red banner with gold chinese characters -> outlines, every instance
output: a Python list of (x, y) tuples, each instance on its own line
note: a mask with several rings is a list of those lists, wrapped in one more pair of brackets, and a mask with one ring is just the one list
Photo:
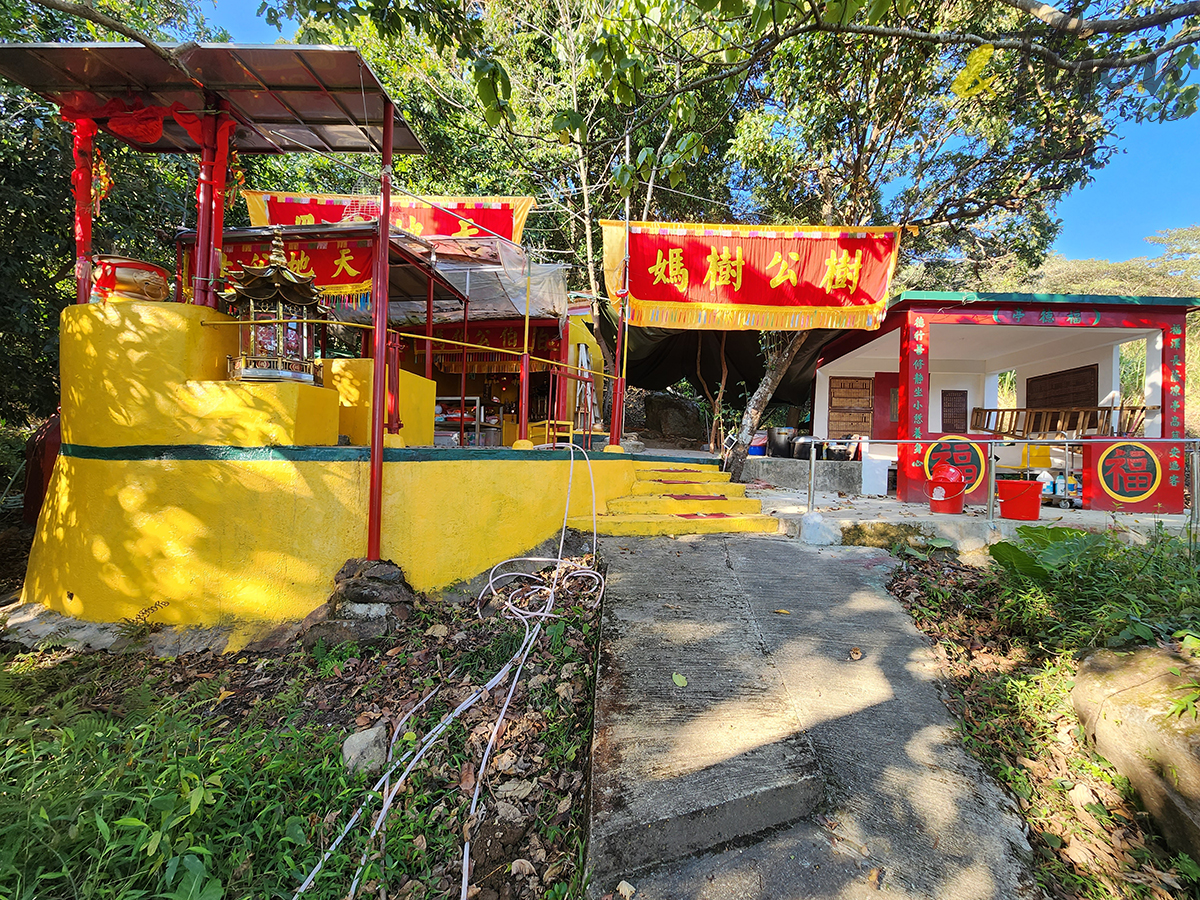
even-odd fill
[[(375, 257), (375, 241), (371, 239), (355, 240), (286, 240), (284, 245), (289, 269), (301, 275), (312, 275), (326, 303), (332, 308), (347, 309), (367, 309), (370, 301), (372, 267)], [(238, 272), (246, 265), (263, 266), (269, 263), (271, 244), (269, 240), (258, 239), (254, 241), (233, 241), (226, 243), (221, 251), (221, 277)], [(185, 299), (190, 299), (193, 270), (192, 254), (189, 247), (184, 259), (185, 281)]]
[[(802, 330), (812, 328), (878, 328), (884, 316), (899, 243), (899, 228), (733, 225), (634, 222), (629, 225), (629, 322), (636, 326), (710, 330)], [(625, 222), (604, 221), (604, 266), (609, 299), (615, 307), (624, 284)]]
[[(391, 225), (416, 236), (441, 236), (470, 237), (491, 232), (519, 244), (527, 216), (534, 205), (532, 197), (464, 197), (432, 196), (422, 200), (395, 196), (391, 203)], [(378, 196), (364, 195), (305, 194), (278, 192), (244, 191), (252, 226), (282, 226), (370, 221), (379, 219), (380, 202)]]

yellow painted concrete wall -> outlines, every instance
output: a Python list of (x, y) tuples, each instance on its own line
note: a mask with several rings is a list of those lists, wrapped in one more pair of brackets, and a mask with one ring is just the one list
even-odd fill
[[(371, 361), (330, 361), (331, 386), (226, 382), (226, 356), (236, 352), (237, 328), (202, 324), (232, 320), (207, 308), (169, 303), (124, 302), (70, 307), (62, 314), (63, 441), (69, 454), (58, 458), (35, 534), (23, 596), (60, 612), (94, 621), (118, 621), (164, 600), (168, 605), (153, 615), (155, 621), (203, 626), (231, 622), (277, 622), (301, 618), (328, 598), (334, 574), (346, 559), (365, 554), (368, 464), (355, 452), (304, 447), (335, 444), (340, 431), (365, 444), (369, 433)], [(405, 459), (385, 463), (382, 553), (402, 566), (417, 590), (434, 590), (475, 574), (556, 534), (562, 522), (571, 461), (536, 454), (498, 455), (401, 451)], [(432, 443), (435, 383), (406, 371), (401, 384), (403, 431), (387, 445)], [(608, 454), (593, 462), (598, 512), (604, 512), (608, 500), (631, 493), (636, 462)], [(586, 516), (593, 506), (587, 465), (581, 458), (575, 464), (570, 516)], [(175, 459), (137, 452), (137, 445), (186, 445)]]
[(153, 616), (155, 621), (186, 624), (217, 624), (231, 618), (278, 621), (303, 616), (327, 598), (331, 576), (347, 557), (346, 549), (366, 545), (364, 506), (349, 506), (366, 494), (367, 467), (355, 462), (327, 463), (192, 461), (115, 461), (59, 457), (32, 547), (23, 596), (66, 614), (94, 621), (118, 621), (162, 600), (170, 605)]
[[(373, 378), (373, 359), (332, 359), (324, 362), (324, 383), (339, 394), (339, 433), (349, 436), (352, 445), (367, 446), (370, 442), (371, 401)], [(399, 384), (401, 431), (405, 446), (433, 446), (433, 439), (436, 386), (434, 382), (407, 371), (401, 371)]]
[[(347, 558), (365, 554), (368, 465), (363, 461), (108, 460), (59, 457), (31, 551), (23, 598), (79, 618), (116, 622), (164, 599), (170, 605), (153, 615), (154, 621), (209, 625), (228, 621), (275, 622), (301, 618), (328, 598), (333, 575)], [(429, 591), (471, 576), (556, 534), (562, 522), (569, 460), (541, 460), (531, 453), (529, 459), (458, 459), (386, 462), (382, 555), (402, 565), (415, 589)], [(593, 461), (599, 512), (610, 499), (631, 493), (635, 462), (608, 455)], [(592, 506), (587, 464), (576, 461), (571, 515), (589, 515)]]
[(245, 446), (337, 444), (338, 395), (332, 390), (292, 382), (260, 383), (226, 381), (227, 356), (237, 352), (238, 329), (228, 324), (233, 319), (207, 308), (183, 304), (127, 301), (118, 303), (77, 305), (63, 310), (60, 325), (60, 361), (63, 443), (104, 447), (153, 444), (200, 444)]

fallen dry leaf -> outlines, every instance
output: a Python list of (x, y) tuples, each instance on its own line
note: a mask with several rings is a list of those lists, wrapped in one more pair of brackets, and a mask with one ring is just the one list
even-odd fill
[(413, 840), (413, 846), (418, 852), (423, 853), (427, 847), (427, 840), (424, 834), (418, 834)]
[(622, 880), (617, 887), (617, 891), (624, 900), (630, 900), (636, 892), (636, 888), (633, 885), (626, 881)]
[(774, 610), (774, 613), (782, 615), (791, 615), (790, 610), (784, 609), (783, 608)]
[(448, 633), (448, 629), (446, 625), (442, 623), (436, 623), (426, 630), (425, 635), (436, 638), (445, 638)]
[(536, 870), (532, 863), (524, 859), (517, 859), (512, 862), (511, 869), (513, 876), (518, 877), (526, 877), (536, 875)]
[(496, 797), (504, 799), (509, 799), (522, 800), (529, 796), (534, 787), (534, 782), (529, 780), (511, 780), (501, 784), (496, 791)]
[(884, 870), (879, 867), (873, 867), (868, 874), (868, 884), (876, 890), (881, 890), (884, 874)]
[(465, 761), (462, 766), (459, 781), (459, 787), (465, 793), (473, 792), (476, 781), (474, 767), (470, 761)]

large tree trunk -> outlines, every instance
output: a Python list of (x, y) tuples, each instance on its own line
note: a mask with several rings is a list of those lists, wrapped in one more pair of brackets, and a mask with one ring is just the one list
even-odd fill
[(805, 330), (792, 335), (784, 351), (767, 360), (767, 368), (762, 380), (750, 398), (743, 416), (737, 442), (730, 452), (726, 467), (733, 481), (740, 481), (751, 442), (767, 406), (809, 332)]

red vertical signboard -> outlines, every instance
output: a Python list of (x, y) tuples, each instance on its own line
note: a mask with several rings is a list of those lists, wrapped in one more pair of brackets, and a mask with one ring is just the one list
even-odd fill
[[(897, 434), (900, 441), (924, 441), (928, 436), (929, 329), (924, 314), (908, 311), (901, 333), (899, 401), (900, 413)], [(922, 491), (925, 448), (923, 444), (901, 443), (898, 450), (897, 494), (899, 499), (906, 502), (921, 502), (925, 499)]]

